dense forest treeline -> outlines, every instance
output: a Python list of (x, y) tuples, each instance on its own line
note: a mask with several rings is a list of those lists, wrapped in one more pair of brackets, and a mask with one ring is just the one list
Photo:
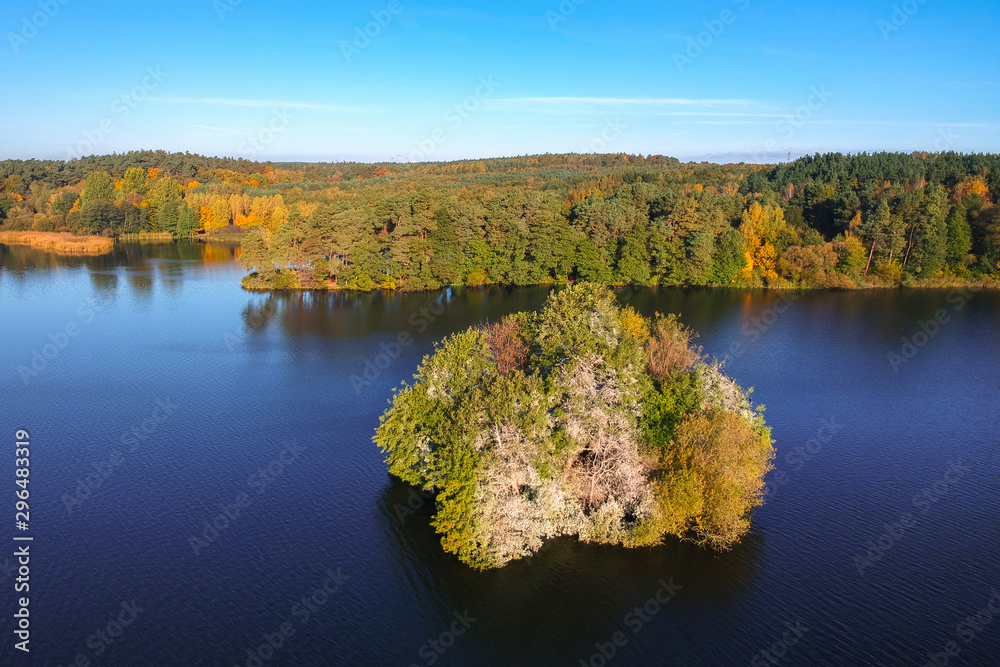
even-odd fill
[(241, 233), (249, 288), (429, 289), (451, 284), (536, 284), (582, 280), (608, 284), (854, 287), (935, 284), (981, 279), (992, 284), (1000, 275), (1000, 155), (928, 153), (825, 154), (776, 165), (684, 163), (664, 156), (600, 155), (543, 155), (443, 163), (267, 163), (150, 151), (64, 161), (0, 161), (0, 230), (68, 231), (109, 236), (149, 231), (185, 236), (201, 233)]

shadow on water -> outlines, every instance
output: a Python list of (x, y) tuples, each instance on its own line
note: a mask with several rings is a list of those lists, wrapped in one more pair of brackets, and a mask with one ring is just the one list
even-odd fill
[(714, 552), (670, 537), (659, 547), (635, 549), (582, 543), (572, 536), (548, 540), (537, 554), (495, 570), (477, 572), (443, 550), (439, 537), (430, 524), (434, 514), (434, 501), (410, 485), (391, 476), (379, 497), (378, 518), (395, 555), (398, 578), (406, 583), (405, 595), (412, 600), (434, 600), (442, 628), (446, 627), (453, 612), (467, 609), (480, 620), (476, 628), (482, 639), (498, 651), (519, 654), (549, 655), (564, 662), (567, 655), (591, 654), (595, 639), (606, 639), (619, 630), (627, 630), (625, 618), (636, 605), (643, 605), (661, 589), (661, 580), (683, 586), (671, 604), (657, 632), (666, 631), (681, 617), (735, 604), (745, 594), (764, 549), (764, 538), (753, 531), (730, 552)]
[(523, 288), (490, 287), (470, 289), (455, 287), (429, 292), (410, 293), (390, 292), (296, 291), (268, 293), (251, 297), (242, 313), (244, 325), (248, 331), (259, 331), (276, 322), (290, 337), (345, 338), (360, 338), (384, 336), (387, 332), (397, 337), (401, 334), (417, 337), (431, 336), (437, 339), (469, 327), (496, 320), (509, 313), (536, 309), (543, 304), (550, 289), (545, 287)]
[(171, 260), (215, 264), (231, 263), (238, 259), (240, 252), (239, 244), (211, 242), (204, 243), (198, 242), (179, 241), (164, 243), (116, 243), (113, 252), (98, 256), (59, 255), (20, 245), (0, 245), (0, 268), (15, 274), (34, 269), (71, 268), (87, 268), (94, 272), (106, 271), (120, 267), (126, 267), (133, 270), (144, 270), (152, 260)]
[(90, 272), (90, 278), (92, 286), (97, 293), (103, 296), (111, 297), (117, 292), (119, 284), (119, 279), (117, 274), (113, 273), (108, 273)]

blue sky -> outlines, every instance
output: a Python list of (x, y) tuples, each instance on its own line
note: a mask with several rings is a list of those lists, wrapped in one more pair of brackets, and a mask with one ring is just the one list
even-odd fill
[(271, 160), (436, 160), (556, 152), (620, 152), (673, 155), (685, 160), (768, 160), (818, 151), (943, 150), (1000, 152), (1000, 9), (995, 0), (815, 3), (726, 0), (692, 3), (553, 0), (434, 4), (374, 1), (343, 3), (214, 0), (144, 3), (38, 0), (0, 3), (0, 58), (4, 81), (0, 94), (0, 158), (57, 158), (149, 148)]

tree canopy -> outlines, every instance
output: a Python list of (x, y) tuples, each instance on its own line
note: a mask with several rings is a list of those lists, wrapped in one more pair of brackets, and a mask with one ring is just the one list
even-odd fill
[(553, 292), (540, 313), (520, 313), (446, 338), (422, 363), (412, 383), (399, 389), (373, 438), (386, 454), (390, 472), (408, 483), (437, 492), (434, 525), (445, 549), (476, 569), (492, 568), (534, 553), (550, 536), (573, 535), (584, 541), (636, 547), (656, 545), (669, 535), (721, 549), (732, 547), (750, 530), (750, 511), (763, 501), (763, 480), (774, 456), (769, 429), (745, 392), (723, 373), (719, 362), (706, 363), (690, 332), (672, 315), (648, 320), (630, 308), (621, 308), (609, 288), (593, 284), (581, 284)]

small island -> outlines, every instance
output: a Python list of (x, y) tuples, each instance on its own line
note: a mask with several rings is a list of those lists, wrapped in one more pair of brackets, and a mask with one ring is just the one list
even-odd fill
[(397, 391), (373, 439), (385, 453), (391, 474), (437, 496), (433, 528), (443, 535), (443, 548), (476, 569), (496, 568), (536, 552), (546, 539), (564, 534), (588, 542), (635, 547), (659, 545), (668, 535), (721, 550), (734, 546), (750, 529), (750, 511), (763, 502), (764, 476), (772, 467), (773, 444), (760, 407), (754, 409), (747, 392), (723, 373), (720, 361), (707, 362), (690, 331), (673, 314), (646, 319), (630, 307), (621, 308), (609, 287), (584, 282), (552, 293), (540, 312), (511, 314), (501, 321), (447, 337), (421, 364), (413, 380)]

